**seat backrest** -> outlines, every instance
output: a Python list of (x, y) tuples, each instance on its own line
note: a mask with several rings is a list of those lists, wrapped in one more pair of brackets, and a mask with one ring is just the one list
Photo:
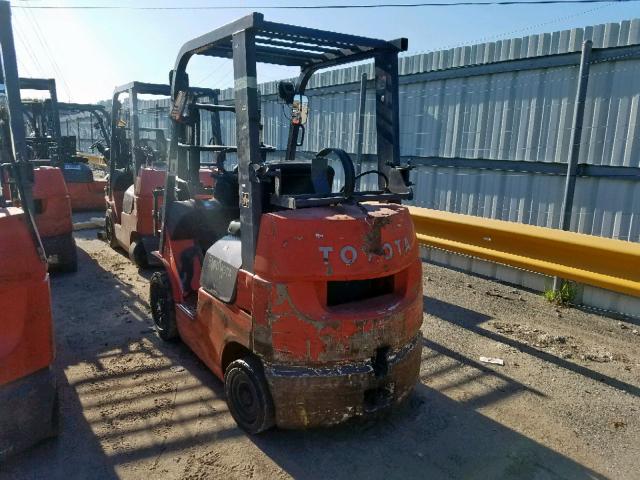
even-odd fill
[(217, 200), (223, 205), (227, 207), (239, 207), (239, 189), (238, 176), (237, 172), (222, 172), (215, 174), (214, 197)]
[[(328, 165), (324, 158), (322, 162), (314, 160), (313, 162), (285, 162), (269, 166), (278, 172), (280, 188), (278, 193), (282, 195), (323, 194), (330, 193), (335, 173), (334, 169)], [(324, 165), (317, 165), (321, 163)]]
[(112, 190), (117, 191), (123, 191), (133, 184), (133, 177), (130, 170), (124, 169), (116, 169), (113, 173), (113, 178), (109, 181), (111, 181)]
[(166, 226), (169, 236), (174, 240), (181, 240), (194, 239), (204, 251), (217, 240), (227, 234), (229, 223), (239, 217), (239, 206), (229, 207), (224, 205), (216, 199), (206, 200), (192, 200), (177, 201), (172, 203), (167, 213)]

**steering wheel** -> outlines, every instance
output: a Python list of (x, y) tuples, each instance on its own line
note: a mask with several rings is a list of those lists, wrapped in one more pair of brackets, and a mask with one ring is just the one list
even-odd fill
[(344, 174), (344, 185), (341, 191), (345, 199), (349, 199), (353, 195), (355, 188), (355, 181), (356, 179), (354, 165), (348, 153), (341, 149), (335, 148), (325, 148), (318, 153), (312, 162), (312, 179), (316, 192), (329, 192), (330, 188), (326, 179), (327, 157), (332, 153), (336, 155), (340, 161)]
[(140, 145), (139, 149), (145, 159), (146, 163), (153, 163), (157, 161), (157, 151), (149, 144), (154, 140), (146, 139), (140, 139)]

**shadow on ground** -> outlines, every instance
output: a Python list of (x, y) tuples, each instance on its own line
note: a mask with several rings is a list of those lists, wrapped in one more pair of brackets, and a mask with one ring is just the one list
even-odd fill
[[(225, 461), (225, 455), (235, 455), (239, 466), (274, 463), (294, 478), (545, 478), (601, 478), (598, 474), (474, 410), (523, 391), (543, 395), (443, 346), (425, 339), (424, 362), (438, 357), (450, 363), (432, 376), (461, 365), (475, 369), (475, 377), (494, 376), (500, 381), (500, 387), (462, 403), (420, 383), (403, 407), (391, 416), (368, 422), (353, 422), (337, 428), (306, 431), (273, 431), (249, 439), (234, 424), (225, 405), (222, 385), (183, 344), (163, 344), (152, 331), (148, 305), (133, 288), (130, 267), (118, 264), (128, 259), (111, 257), (112, 271), (107, 271), (83, 250), (79, 248), (79, 273), (52, 279), (58, 350), (56, 365), (61, 385), (64, 423), (62, 435), (2, 465), (2, 478), (85, 478), (100, 479), (154, 477), (179, 478), (192, 473), (190, 461), (218, 452), (219, 456), (200, 473), (213, 478)], [(490, 335), (477, 325), (484, 317), (429, 298), (430, 313), (485, 335)], [(225, 475), (242, 478), (244, 470), (233, 467)], [(95, 231), (76, 232), (80, 238), (95, 239)], [(270, 476), (258, 470), (253, 472), (259, 477)], [(105, 248), (105, 255), (118, 255)]]
[(640, 396), (640, 388), (633, 385), (562, 358), (527, 344), (492, 331), (482, 327), (482, 323), (492, 319), (492, 317), (435, 298), (425, 297), (424, 308), (429, 314), (442, 320), (462, 327), (494, 341), (499, 342), (567, 370), (603, 383), (609, 386), (636, 396)]

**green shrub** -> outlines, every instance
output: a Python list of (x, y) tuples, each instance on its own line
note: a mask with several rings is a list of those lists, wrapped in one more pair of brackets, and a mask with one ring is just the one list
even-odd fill
[(568, 305), (573, 303), (577, 293), (577, 289), (575, 285), (571, 282), (563, 281), (560, 288), (557, 290), (549, 289), (544, 292), (544, 296), (547, 301), (560, 305)]

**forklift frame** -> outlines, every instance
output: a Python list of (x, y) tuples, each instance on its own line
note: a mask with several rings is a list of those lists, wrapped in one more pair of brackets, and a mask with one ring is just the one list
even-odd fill
[[(172, 74), (171, 136), (169, 170), (166, 177), (160, 250), (155, 254), (165, 268), (150, 279), (150, 307), (157, 333), (166, 342), (180, 338), (224, 383), (228, 407), (239, 426), (252, 435), (276, 425), (282, 428), (304, 428), (341, 423), (352, 417), (376, 414), (402, 402), (414, 387), (419, 374), (423, 298), (420, 277), (422, 270), (415, 231), (408, 209), (398, 203), (411, 196), (408, 167), (399, 166), (398, 53), (408, 48), (405, 38), (391, 42), (264, 21), (263, 14), (254, 13), (186, 43), (179, 52)], [(315, 71), (373, 58), (376, 72), (376, 125), (379, 168), (359, 174), (375, 173), (381, 178), (375, 190), (357, 190), (355, 169), (349, 154), (340, 148), (324, 148), (309, 161), (295, 161), (296, 149), (303, 141), (301, 107), (306, 86)], [(256, 75), (258, 62), (300, 67), (297, 81), (278, 84), (279, 97), (291, 108), (286, 158), (267, 160), (268, 147), (261, 142), (260, 102)], [(233, 59), (235, 96), (232, 104), (200, 104), (189, 93), (187, 66), (194, 54)], [(197, 145), (196, 113), (200, 111), (235, 111), (235, 145)], [(238, 170), (228, 171), (219, 159), (213, 199), (198, 199), (195, 186), (203, 152), (237, 152)], [(344, 184), (338, 185), (329, 155), (337, 157), (344, 173)]]
[[(33, 245), (21, 241), (13, 246), (23, 250), (15, 252), (19, 264), (4, 263), (20, 273), (17, 281), (9, 276), (1, 286), (14, 294), (21, 294), (20, 290), (32, 292), (28, 300), (28, 307), (21, 318), (13, 311), (15, 299), (3, 307), (8, 318), (14, 316), (13, 328), (18, 327), (17, 341), (0, 361), (0, 412), (0, 463), (8, 456), (32, 445), (45, 438), (56, 435), (58, 430), (58, 406), (56, 377), (51, 366), (54, 356), (54, 352), (49, 283), (44, 252), (34, 221), (34, 204), (32, 190), (33, 174), (32, 165), (27, 160), (24, 120), (11, 20), (11, 8), (9, 2), (0, 1), (0, 74), (7, 100), (10, 136), (7, 140), (9, 163), (0, 167), (0, 184), (7, 168), (15, 181), (28, 233), (25, 238), (31, 237)], [(5, 239), (21, 235), (21, 229), (12, 217), (20, 217), (19, 209), (7, 209), (3, 217)], [(0, 199), (0, 208), (5, 208), (6, 193), (3, 189)], [(6, 325), (11, 339), (11, 318)]]
[[(294, 85), (295, 95), (303, 94), (312, 75), (318, 70), (373, 58), (375, 63), (376, 91), (376, 116), (378, 171), (387, 174), (400, 165), (399, 134), (398, 53), (407, 50), (408, 42), (406, 38), (387, 41), (266, 21), (261, 13), (254, 13), (187, 42), (179, 51), (172, 75), (171, 99), (175, 110), (180, 96), (184, 97), (189, 85), (186, 69), (190, 59), (195, 55), (228, 58), (233, 60), (234, 76), (238, 168), (240, 191), (240, 213), (242, 252), (242, 268), (253, 274), (260, 220), (263, 211), (261, 187), (258, 170), (263, 161), (260, 145), (260, 120), (257, 81), (257, 62), (300, 67), (300, 73)], [(166, 216), (166, 206), (175, 199), (176, 176), (184, 176), (185, 152), (180, 150), (177, 136), (172, 133), (164, 212)], [(314, 199), (294, 198), (290, 196), (274, 199), (284, 207), (323, 205), (316, 195)], [(352, 198), (359, 201), (374, 200), (398, 201), (403, 197), (392, 193), (375, 194), (364, 192)], [(294, 161), (299, 126), (291, 124), (287, 145), (286, 160)], [(188, 165), (188, 176), (192, 182), (199, 166)], [(325, 197), (325, 204), (335, 202), (340, 196)], [(173, 131), (177, 130), (177, 121), (172, 114)]]
[(59, 104), (57, 94), (56, 81), (52, 78), (31, 78), (21, 77), (19, 80), (21, 90), (25, 90), (48, 91), (51, 105), (51, 113), (53, 125), (53, 133), (55, 142), (59, 142), (62, 136), (61, 131), (59, 115)]
[[(110, 178), (114, 178), (115, 169), (119, 167), (132, 168), (132, 172), (134, 183), (141, 165), (136, 158), (135, 153), (139, 147), (140, 141), (139, 111), (138, 104), (138, 95), (153, 95), (171, 97), (171, 87), (167, 84), (160, 84), (134, 81), (115, 88), (112, 98), (111, 123), (110, 136), (111, 140), (110, 147), (114, 148), (118, 140), (116, 137), (118, 117), (123, 105), (119, 100), (120, 96), (124, 94), (128, 94), (131, 129), (131, 145), (130, 149), (131, 161), (128, 165), (124, 165), (113, 155), (117, 155), (116, 151), (112, 149), (109, 165), (109, 170)], [(219, 93), (218, 89), (199, 88), (191, 88), (189, 91), (199, 96), (208, 96), (217, 99)], [(108, 184), (108, 195), (112, 191), (111, 180)]]

